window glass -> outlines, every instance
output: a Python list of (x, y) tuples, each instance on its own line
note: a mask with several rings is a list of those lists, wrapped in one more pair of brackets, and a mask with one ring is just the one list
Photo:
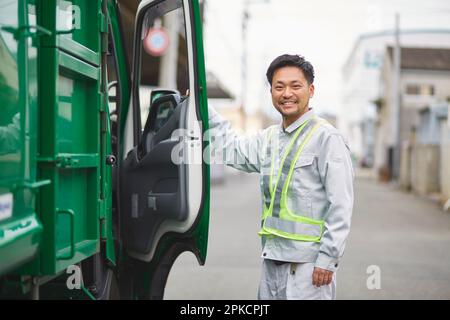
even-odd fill
[[(151, 107), (151, 96), (152, 90), (159, 89), (173, 90), (183, 96), (188, 94), (189, 84), (188, 61), (184, 12), (181, 1), (168, 1), (160, 5), (154, 6), (147, 12), (143, 22), (141, 41), (141, 69), (139, 95), (141, 116), (141, 123), (143, 129)], [(161, 121), (166, 121), (173, 111), (171, 108), (165, 108), (161, 105), (161, 110), (157, 111), (158, 116)]]

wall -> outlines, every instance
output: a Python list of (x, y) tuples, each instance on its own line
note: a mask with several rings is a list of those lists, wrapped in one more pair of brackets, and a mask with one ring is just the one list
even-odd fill
[(440, 123), (441, 132), (440, 159), (440, 178), (441, 186), (442, 202), (445, 203), (450, 197), (450, 128), (448, 119), (443, 119)]
[(412, 151), (412, 147), (409, 141), (404, 141), (406, 142), (402, 143), (401, 156), (400, 171), (400, 175), (399, 179), (400, 187), (405, 190), (410, 190), (411, 188), (411, 178), (412, 180), (411, 171), (411, 163)]
[(411, 174), (412, 190), (421, 195), (426, 195), (439, 192), (440, 182), (440, 145), (418, 144), (412, 147)]

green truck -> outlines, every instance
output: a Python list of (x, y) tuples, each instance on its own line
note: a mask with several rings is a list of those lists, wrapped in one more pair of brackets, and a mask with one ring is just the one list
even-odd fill
[(105, 0), (0, 0), (0, 299), (162, 299), (168, 275), (177, 257), (185, 251), (193, 252), (202, 266), (206, 259), (209, 219), (209, 193), (208, 138), (204, 134), (208, 128), (208, 121), (200, 4), (195, 0), (134, 0), (136, 10), (132, 16), (122, 6), (133, 1)]

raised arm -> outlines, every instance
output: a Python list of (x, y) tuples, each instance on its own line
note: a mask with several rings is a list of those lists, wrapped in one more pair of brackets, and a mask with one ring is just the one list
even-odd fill
[(263, 143), (263, 139), (264, 135), (262, 131), (259, 132), (250, 136), (239, 136), (231, 126), (230, 122), (223, 118), (211, 105), (208, 109), (209, 115), (209, 122), (210, 128), (209, 132), (211, 145), (211, 151), (214, 161), (218, 161), (234, 168), (247, 172), (260, 172), (261, 162), (261, 150)]

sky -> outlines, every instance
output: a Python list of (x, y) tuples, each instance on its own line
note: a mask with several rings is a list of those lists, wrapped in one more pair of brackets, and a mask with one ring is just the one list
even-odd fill
[[(396, 11), (400, 16), (400, 29), (450, 29), (450, 0), (343, 0), (339, 1), (325, 0), (304, 1), (300, 0), (247, 0), (250, 15), (247, 32), (247, 83), (244, 98), (244, 104), (247, 112), (251, 114), (257, 110), (272, 110), (272, 115), (276, 115), (271, 104), (269, 89), (265, 76), (266, 69), (272, 60), (277, 56), (284, 53), (301, 54), (314, 65), (316, 77), (315, 82), (316, 92), (311, 104), (318, 112), (336, 114), (343, 108), (341, 95), (342, 85), (342, 68), (360, 34), (394, 29)], [(238, 99), (237, 104), (242, 103), (242, 58), (243, 54), (242, 25), (242, 14), (245, 0), (206, 0), (204, 35), (206, 66), (207, 70), (212, 71)]]

